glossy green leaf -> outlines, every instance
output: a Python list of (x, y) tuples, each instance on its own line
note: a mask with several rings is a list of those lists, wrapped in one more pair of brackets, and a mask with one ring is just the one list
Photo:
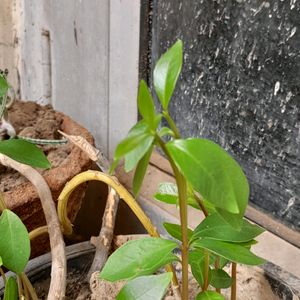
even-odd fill
[(155, 129), (154, 125), (155, 113), (155, 109), (153, 100), (148, 88), (148, 87), (144, 80), (141, 80), (140, 82), (138, 94), (138, 108), (141, 115), (144, 119), (145, 121), (150, 127), (151, 128)]
[[(165, 203), (178, 205), (178, 192), (176, 184), (172, 183), (162, 183), (159, 185), (158, 192), (154, 195), (154, 199)], [(187, 202), (187, 204), (197, 209), (199, 209), (199, 207), (197, 203), (194, 198), (190, 195), (188, 195)]]
[(193, 243), (193, 247), (198, 247), (209, 250), (217, 255), (221, 256), (231, 261), (248, 265), (257, 265), (264, 264), (265, 260), (257, 256), (244, 247), (237, 244), (226, 242), (215, 240), (208, 238), (205, 238), (197, 240)]
[(0, 268), (3, 264), (3, 262), (1, 256), (0, 257)]
[(250, 240), (250, 241), (239, 243), (238, 243), (239, 245), (244, 247), (250, 250), (253, 244), (254, 245), (258, 243), (256, 240)]
[(2, 141), (0, 143), (0, 153), (4, 154), (13, 159), (17, 161), (34, 167), (43, 168), (50, 168), (51, 164), (50, 163), (45, 155), (42, 150), (35, 145), (29, 142), (23, 140), (13, 139)]
[(139, 144), (137, 144), (135, 148), (132, 151), (125, 155), (125, 171), (128, 172), (134, 169), (140, 160), (144, 157), (151, 147), (154, 140), (154, 136), (147, 134), (142, 140), (138, 137), (135, 139), (139, 140)]
[(149, 129), (147, 124), (142, 120), (133, 126), (130, 130), (126, 138), (121, 141), (116, 148), (114, 156), (114, 160), (117, 160), (121, 158), (131, 151), (133, 150), (139, 145), (140, 141), (149, 136)]
[(210, 285), (214, 286), (212, 287), (223, 289), (221, 288), (226, 288), (230, 287), (232, 283), (232, 279), (224, 270), (218, 269), (212, 269), (211, 272), (211, 278)]
[[(147, 152), (147, 144), (152, 140), (149, 129), (148, 125), (147, 125), (144, 120), (140, 121), (131, 128), (126, 138), (121, 141), (118, 145), (115, 151), (114, 158), (113, 162), (108, 173), (112, 174), (118, 164), (120, 160), (123, 156), (127, 155), (127, 160), (125, 157), (125, 168), (127, 172), (134, 168), (138, 161), (144, 156), (143, 152)], [(131, 156), (127, 154), (133, 151)], [(134, 154), (138, 154), (136, 158)]]
[(249, 193), (249, 188), (247, 180), (242, 170), (236, 161), (219, 146), (212, 141), (204, 139), (191, 138), (184, 140), (174, 140), (166, 145), (169, 152), (180, 170), (187, 179), (200, 194), (207, 200), (213, 203), (214, 205), (232, 213), (244, 213), (247, 205)]
[(154, 125), (155, 131), (157, 129), (162, 119), (163, 115), (161, 114), (157, 114), (154, 119)]
[(242, 212), (238, 214), (234, 214), (222, 209), (216, 207), (216, 212), (229, 224), (234, 228), (238, 230), (241, 228), (244, 215), (244, 212)]
[(18, 274), (24, 271), (24, 269), (28, 261), (30, 253), (30, 245), (29, 236), (26, 228), (22, 222), (16, 214), (9, 210), (5, 209), (2, 213), (0, 217), (0, 256), (2, 257), (3, 265), (10, 270)]
[(159, 300), (162, 299), (166, 292), (172, 278), (172, 273), (165, 273), (160, 275), (156, 275), (144, 276), (138, 277), (130, 281), (122, 288), (117, 297), (116, 300), (151, 300), (155, 299)]
[(174, 137), (174, 133), (170, 128), (166, 127), (162, 127), (159, 132), (158, 135), (161, 137), (168, 135), (172, 137)]
[(109, 258), (100, 274), (100, 278), (110, 281), (115, 281), (124, 279), (128, 279), (143, 275), (151, 275), (161, 267), (169, 263), (178, 259), (171, 251), (178, 246), (176, 242), (160, 238), (141, 238), (143, 239), (133, 240), (128, 242), (114, 252)]
[(195, 300), (225, 300), (225, 298), (220, 294), (216, 292), (210, 291), (205, 291), (200, 293), (199, 293), (196, 298)]
[[(189, 265), (190, 263), (192, 273), (195, 279), (196, 279), (200, 286), (203, 286), (204, 282), (205, 274), (205, 266), (204, 251), (201, 249), (195, 249), (197, 250), (190, 251), (189, 254)], [(210, 282), (211, 278), (211, 269), (209, 268), (208, 284)]]
[[(171, 236), (180, 241), (182, 241), (181, 226), (177, 224), (174, 224), (166, 222), (162, 224), (166, 230), (170, 235)], [(193, 234), (193, 232), (192, 230), (188, 228), (187, 230), (188, 238), (189, 241)]]
[(14, 277), (9, 277), (7, 280), (5, 287), (4, 298), (3, 300), (18, 300), (18, 288), (16, 280)]
[(193, 238), (206, 237), (213, 239), (224, 241), (233, 242), (246, 242), (251, 240), (262, 233), (264, 230), (260, 227), (251, 223), (244, 219), (243, 218), (242, 224), (240, 230), (236, 230), (226, 222), (216, 213), (207, 217), (198, 225), (194, 231)]
[(134, 194), (136, 198), (139, 192), (148, 166), (153, 149), (153, 145), (152, 145), (140, 161), (139, 161), (137, 166), (135, 172), (133, 180), (133, 194)]
[(165, 183), (160, 183), (158, 189), (158, 191), (154, 196), (155, 199), (169, 204), (178, 204), (178, 192), (176, 184), (167, 182)]
[(9, 86), (6, 79), (2, 76), (0, 74), (0, 97), (4, 97), (2, 96), (6, 95), (7, 92), (9, 88)]
[(170, 99), (172, 95), (178, 78), (181, 70), (182, 64), (182, 41), (178, 40), (175, 44), (162, 55), (156, 64), (154, 70), (153, 81), (155, 90), (161, 103), (164, 110), (167, 110)]

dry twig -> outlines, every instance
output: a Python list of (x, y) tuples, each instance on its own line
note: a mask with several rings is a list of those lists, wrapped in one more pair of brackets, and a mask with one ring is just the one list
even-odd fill
[(41, 200), (41, 202), (48, 228), (51, 250), (52, 261), (51, 274), (51, 280), (47, 300), (57, 300), (64, 299), (66, 286), (66, 260), (64, 243), (55, 207), (49, 187), (43, 177), (33, 168), (27, 165), (22, 164), (0, 153), (0, 163), (17, 171), (27, 178), (35, 187)]
[[(108, 257), (109, 252), (113, 238), (113, 234), (119, 201), (119, 196), (113, 188), (109, 188), (109, 192), (108, 195), (105, 209), (102, 220), (102, 224), (100, 232), (98, 237), (92, 237), (91, 242), (96, 248), (93, 262), (88, 272), (86, 280), (89, 282), (90, 278), (93, 273), (102, 269)], [(77, 146), (89, 156), (91, 160), (95, 161), (101, 168), (104, 173), (108, 173), (109, 163), (108, 161), (100, 151), (88, 143), (83, 137), (77, 136), (68, 135), (60, 131), (59, 132), (70, 141)], [(80, 294), (86, 295), (88, 291), (81, 291)], [(83, 289), (85, 290), (88, 288), (84, 285)], [(76, 299), (78, 300), (83, 297), (80, 296)]]

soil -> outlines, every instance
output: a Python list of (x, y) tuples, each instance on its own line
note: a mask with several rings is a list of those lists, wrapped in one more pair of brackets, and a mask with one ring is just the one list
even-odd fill
[[(57, 114), (50, 105), (45, 106), (41, 106), (33, 102), (17, 102), (9, 109), (9, 119), (16, 131), (17, 135), (33, 138), (44, 139), (48, 139), (57, 140), (62, 138), (57, 131), (61, 128), (63, 118), (61, 114)], [(61, 145), (49, 145), (39, 146), (45, 153), (53, 168), (57, 167), (64, 163), (71, 151), (72, 147), (73, 146), (69, 143)], [(29, 181), (14, 170), (1, 166), (0, 173), (0, 192), (5, 192), (11, 190), (15, 187)], [(46, 172), (45, 170), (39, 170), (42, 174)]]

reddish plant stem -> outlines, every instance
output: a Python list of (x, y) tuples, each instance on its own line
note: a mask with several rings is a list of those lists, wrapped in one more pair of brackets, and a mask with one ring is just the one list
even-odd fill
[(236, 282), (237, 278), (237, 264), (233, 262), (232, 263), (232, 268), (231, 272), (232, 278), (231, 295), (231, 300), (236, 300), (237, 284)]
[[(215, 268), (216, 270), (219, 269), (220, 265), (220, 258), (221, 257), (217, 256), (215, 262)], [(221, 289), (220, 288), (216, 288), (216, 292), (221, 293)]]
[(209, 283), (208, 279), (209, 275), (209, 252), (206, 250), (204, 250), (204, 281), (203, 285), (202, 290), (205, 291), (208, 289)]

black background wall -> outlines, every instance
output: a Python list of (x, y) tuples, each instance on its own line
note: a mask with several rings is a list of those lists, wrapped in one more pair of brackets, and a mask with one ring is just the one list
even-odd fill
[(183, 136), (198, 136), (212, 139), (226, 149), (243, 167), (251, 185), (251, 202), (258, 207), (296, 230), (300, 230), (300, 0), (274, 0), (270, 1), (254, 0), (204, 0), (192, 1), (166, 0), (162, 1), (154, 0), (151, 7), (150, 38), (150, 50), (152, 66), (147, 75), (153, 71), (153, 64), (166, 49), (179, 38), (184, 41), (184, 66), (171, 106), (171, 114), (179, 125)]

